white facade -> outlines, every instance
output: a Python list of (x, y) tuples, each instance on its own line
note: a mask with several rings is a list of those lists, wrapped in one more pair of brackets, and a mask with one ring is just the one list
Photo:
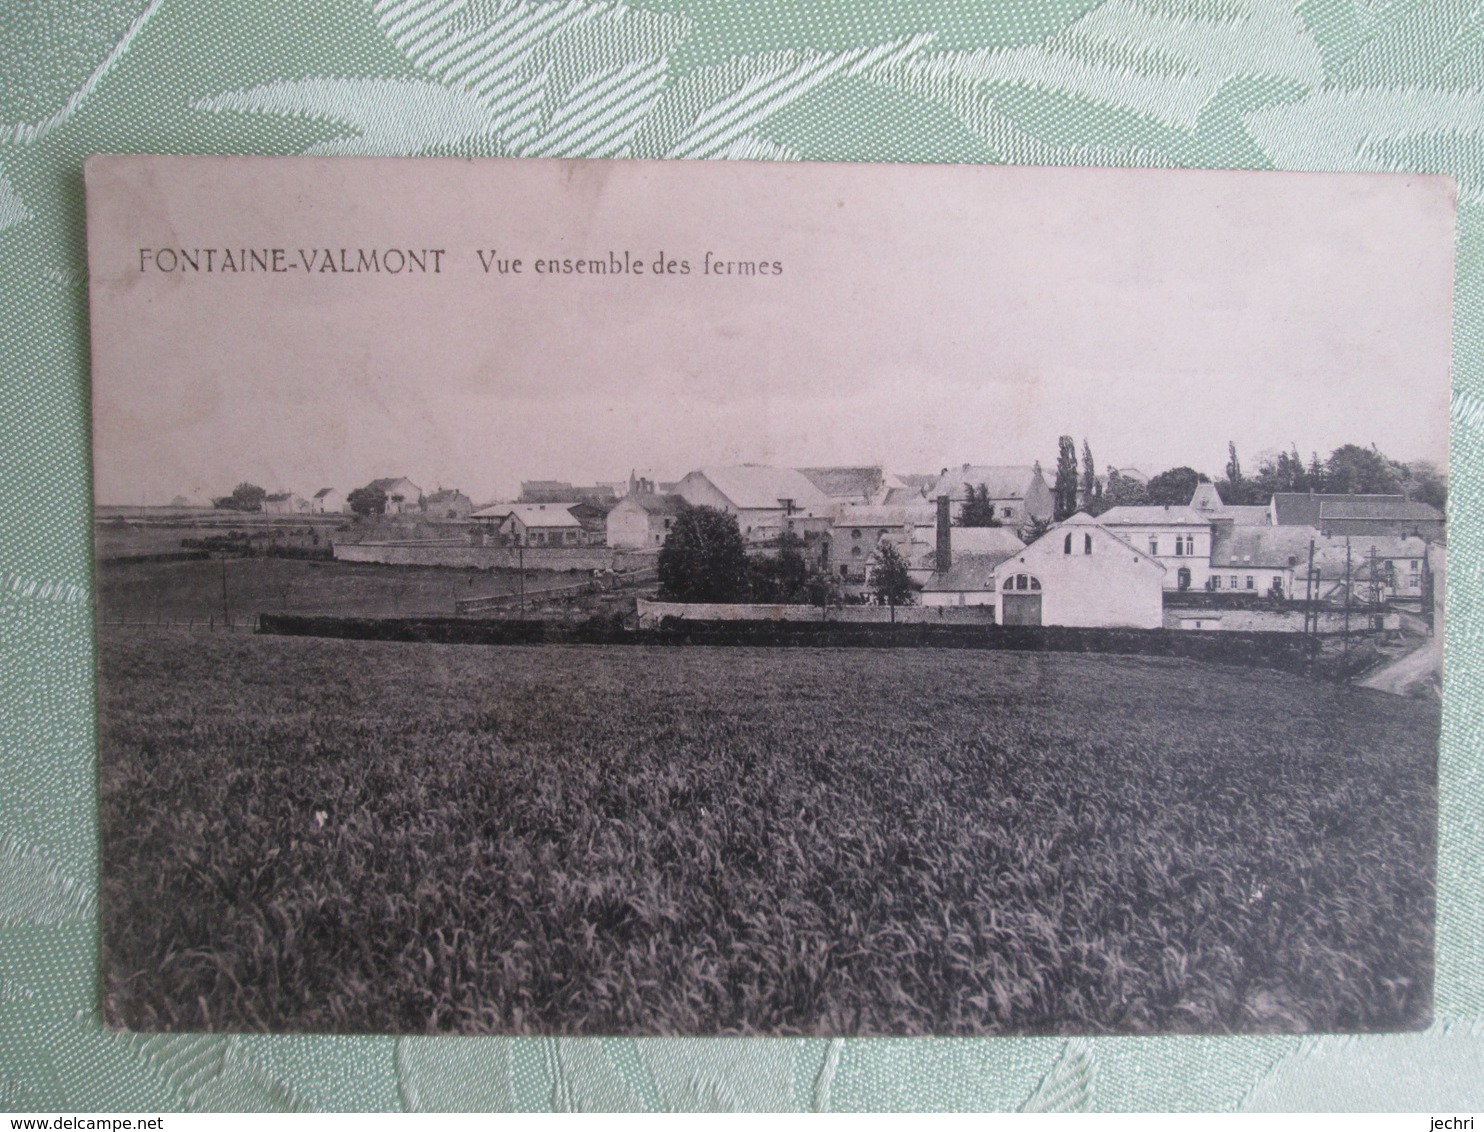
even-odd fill
[(832, 501), (801, 473), (794, 470), (751, 465), (703, 468), (690, 472), (676, 486), (676, 492), (690, 505), (711, 507), (735, 515), (745, 542), (757, 542), (775, 539), (785, 530), (787, 517), (793, 514), (824, 514)]
[(310, 508), (313, 513), (341, 513), (348, 510), (348, 506), (345, 493), (333, 488), (325, 488), (315, 493), (310, 502)]
[(1156, 629), (1162, 626), (1166, 566), (1082, 512), (1004, 561), (995, 570), (998, 624), (1036, 624), (1081, 627), (1123, 627)]
[(1213, 534), (1211, 518), (1187, 506), (1151, 506), (1115, 506), (1095, 520), (1139, 551), (1160, 562), (1166, 569), (1163, 587), (1170, 590), (1205, 590), (1210, 576)]
[(611, 509), (606, 517), (606, 540), (608, 546), (623, 549), (637, 549), (662, 547), (683, 502), (676, 496), (664, 496), (648, 494), (629, 494)]

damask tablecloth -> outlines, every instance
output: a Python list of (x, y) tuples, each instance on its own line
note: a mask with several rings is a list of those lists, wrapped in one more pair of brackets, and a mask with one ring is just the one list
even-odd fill
[[(1484, 761), (1480, 757), (1484, 607), (1478, 560), (1484, 492), (1484, 8), (1458, 0), (641, 0), (299, 0), (14, 0), (0, 7), (0, 1109), (773, 1109), (1016, 1108), (1049, 1109), (1484, 1109)], [(1460, 181), (1450, 543), (1453, 557), (1443, 753), (1436, 1024), (1423, 1035), (927, 1040), (574, 1040), (125, 1034), (104, 1030), (98, 1014), (87, 345), (82, 160), (92, 152), (423, 154), (1024, 163), (1446, 172)]]

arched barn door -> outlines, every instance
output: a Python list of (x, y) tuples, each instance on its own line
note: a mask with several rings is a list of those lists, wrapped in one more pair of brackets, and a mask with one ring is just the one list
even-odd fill
[(1002, 596), (1004, 625), (1023, 625), (1038, 626), (1042, 624), (1042, 594), (1039, 579), (1027, 574), (1017, 574), (1007, 578)]

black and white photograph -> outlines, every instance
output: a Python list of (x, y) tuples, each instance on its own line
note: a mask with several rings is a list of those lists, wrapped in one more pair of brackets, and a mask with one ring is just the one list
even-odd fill
[(141, 1031), (818, 1036), (1411, 1031), (1432, 1022), (1456, 192), (1445, 176), (762, 162), (97, 156), (86, 171), (91, 321), (103, 1011), (109, 1025)]

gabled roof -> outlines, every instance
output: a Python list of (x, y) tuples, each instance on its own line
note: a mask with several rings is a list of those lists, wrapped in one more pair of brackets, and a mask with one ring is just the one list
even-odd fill
[(633, 493), (620, 500), (620, 505), (632, 504), (641, 508), (650, 515), (677, 515), (686, 505), (685, 500), (677, 494)]
[(703, 476), (738, 509), (779, 509), (783, 500), (790, 500), (798, 507), (823, 507), (830, 499), (798, 470), (756, 465), (704, 466), (695, 473)]
[(462, 492), (456, 489), (443, 489), (435, 492), (425, 497), (427, 503), (432, 504), (451, 501), (461, 498), (467, 498)]
[(506, 515), (515, 518), (525, 526), (531, 528), (576, 528), (581, 526), (580, 521), (562, 504), (517, 503), (503, 506), (500, 510)]
[(996, 556), (1000, 558), (1016, 553), (1025, 545), (1013, 528), (1002, 526), (998, 527), (950, 527), (950, 544), (955, 562), (960, 554)]
[(1442, 521), (1444, 517), (1440, 511), (1426, 504), (1409, 500), (1400, 494), (1275, 493), (1272, 498), (1277, 523), (1281, 525), (1302, 525), (1323, 527), (1325, 519), (1336, 520), (1424, 521), (1433, 522)]
[[(1082, 529), (1091, 528), (1133, 554), (1136, 558), (1153, 566), (1163, 573), (1167, 571), (1165, 564), (1137, 547), (1103, 524), (1101, 516), (1094, 518), (1085, 511), (1078, 511), (1060, 524), (1051, 528), (1047, 533), (1022, 549), (1027, 550), (1045, 547), (1048, 552), (1056, 545), (1056, 554), (1062, 553), (1060, 546), (1068, 533), (1068, 528)], [(1018, 554), (1010, 554), (1006, 559), (1016, 558)]]
[(317, 499), (321, 499), (335, 491), (335, 489), (328, 487), (321, 489), (314, 494), (313, 498)]
[(280, 493), (272, 493), (264, 496), (264, 502), (280, 502), (285, 501), (293, 497), (294, 492), (284, 492)]
[(833, 508), (833, 520), (836, 527), (871, 527), (933, 526), (936, 521), (936, 510), (933, 504), (919, 499), (916, 503), (898, 505), (838, 504)]
[(399, 484), (406, 483), (415, 488), (418, 486), (404, 476), (397, 477), (384, 477), (373, 480), (368, 486), (386, 493)]
[(921, 501), (926, 498), (924, 492), (925, 488), (921, 486), (905, 485), (901, 486), (888, 486), (883, 495), (881, 501), (884, 505), (893, 506), (899, 506)]
[(947, 494), (954, 502), (963, 500), (966, 495), (965, 484), (976, 488), (982, 484), (987, 487), (990, 498), (998, 500), (1024, 498), (1036, 474), (1034, 467), (1029, 465), (1008, 465), (998, 466), (965, 464), (958, 468), (949, 468), (937, 478), (928, 495), (934, 497)]
[(1098, 517), (1096, 523), (1105, 526), (1191, 526), (1210, 527), (1213, 516), (1203, 514), (1188, 506), (1141, 505), (1113, 507)]
[(1224, 505), (1220, 512), (1211, 517), (1218, 520), (1230, 520), (1238, 526), (1266, 526), (1271, 524), (1271, 516), (1269, 507), (1262, 505)]
[(832, 498), (870, 500), (882, 489), (885, 479), (883, 469), (879, 466), (847, 466), (843, 467), (817, 467), (796, 469), (824, 494)]
[(903, 486), (911, 489), (915, 489), (920, 493), (926, 491), (936, 485), (940, 475), (933, 474), (897, 473), (893, 477)]
[(1295, 526), (1222, 526), (1217, 531), (1212, 543), (1211, 568), (1236, 569), (1246, 566), (1281, 569), (1290, 567), (1307, 568), (1309, 541), (1318, 538), (1318, 532), (1312, 528)]

